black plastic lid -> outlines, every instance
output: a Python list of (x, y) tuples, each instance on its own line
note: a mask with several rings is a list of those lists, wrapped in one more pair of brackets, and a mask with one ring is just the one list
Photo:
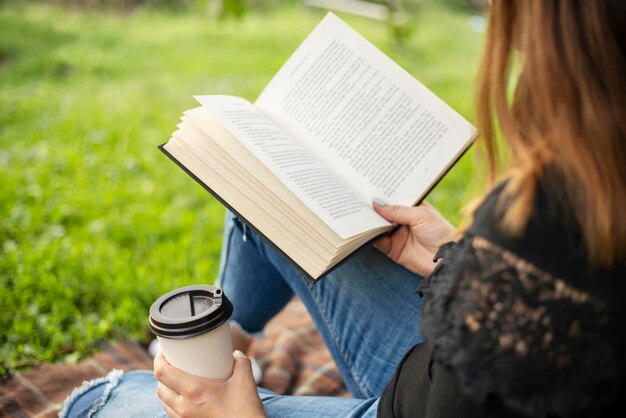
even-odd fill
[(196, 336), (212, 330), (223, 324), (232, 316), (233, 306), (220, 287), (207, 285), (193, 285), (177, 289), (162, 296), (153, 303), (150, 309), (150, 327), (153, 333), (161, 337), (180, 339)]

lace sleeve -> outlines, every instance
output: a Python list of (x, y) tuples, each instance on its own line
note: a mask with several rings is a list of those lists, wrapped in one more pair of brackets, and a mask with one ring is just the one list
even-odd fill
[(462, 391), (477, 402), (485, 402), (489, 396), (497, 396), (509, 409), (529, 415), (567, 415), (600, 408), (612, 398), (611, 390), (619, 376), (615, 348), (610, 337), (615, 328), (605, 303), (555, 277), (502, 248), (481, 237), (463, 238), (458, 244), (448, 249), (443, 260), (421, 289), (425, 296), (422, 331), (433, 348), (433, 359), (456, 370)]

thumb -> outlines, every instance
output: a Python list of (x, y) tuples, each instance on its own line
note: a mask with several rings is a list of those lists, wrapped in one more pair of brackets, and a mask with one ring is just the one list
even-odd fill
[(233, 353), (234, 361), (232, 378), (253, 378), (251, 363), (248, 357), (242, 352), (236, 349)]
[(374, 199), (373, 204), (373, 208), (377, 213), (390, 222), (402, 225), (410, 225), (415, 222), (419, 215), (419, 207), (410, 207), (394, 205), (382, 204), (381, 203), (380, 199)]

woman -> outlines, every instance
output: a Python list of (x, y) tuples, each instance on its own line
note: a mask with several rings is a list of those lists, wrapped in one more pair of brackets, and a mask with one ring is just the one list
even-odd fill
[[(456, 230), (433, 208), (425, 204), (412, 208), (375, 204), (378, 213), (402, 227), (363, 252), (314, 286), (302, 278), (270, 247), (231, 216), (227, 217), (220, 282), (237, 308), (233, 319), (244, 336), (256, 332), (296, 294), (303, 300), (327, 344), (353, 398), (280, 396), (255, 387), (247, 358), (237, 352), (233, 375), (227, 382), (211, 382), (188, 375), (156, 356), (154, 375), (142, 372), (119, 375), (85, 386), (66, 403), (65, 415), (76, 416), (92, 411), (101, 416), (130, 415), (134, 409), (150, 415), (166, 412), (170, 417), (221, 416), (382, 416), (456, 417), (479, 416), (609, 416), (623, 412), (623, 321), (626, 261), (626, 139), (626, 8), (621, 0), (592, 1), (494, 0), (478, 87), (478, 120), (492, 181), (496, 174), (497, 153), (494, 128), (500, 126), (511, 156), (505, 180), (490, 191), (474, 213), (472, 223), (457, 241), (450, 241)], [(512, 101), (507, 100), (508, 79), (514, 49), (523, 55)]]

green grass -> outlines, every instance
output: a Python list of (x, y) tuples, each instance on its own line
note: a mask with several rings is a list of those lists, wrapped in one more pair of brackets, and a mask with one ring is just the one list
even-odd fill
[[(156, 145), (168, 139), (182, 110), (195, 106), (192, 94), (228, 93), (254, 100), (271, 77), (324, 14), (294, 6), (249, 14), (243, 21), (212, 22), (204, 16), (142, 9), (127, 13), (68, 10), (57, 7), (6, 3), (0, 8), (0, 318), (0, 362), (13, 367), (41, 360), (75, 360), (89, 352), (101, 339), (133, 338), (145, 341), (147, 308), (157, 296), (177, 286), (215, 280), (219, 259), (224, 208), (156, 150)], [(467, 118), (472, 120), (472, 80), (482, 35), (472, 32), (464, 12), (425, 2), (414, 19), (416, 30), (408, 45), (394, 48), (382, 23), (346, 16), (346, 20)], [(467, 197), (473, 170), (472, 157), (464, 157), (429, 198), (452, 220), (459, 220), (458, 209)]]

